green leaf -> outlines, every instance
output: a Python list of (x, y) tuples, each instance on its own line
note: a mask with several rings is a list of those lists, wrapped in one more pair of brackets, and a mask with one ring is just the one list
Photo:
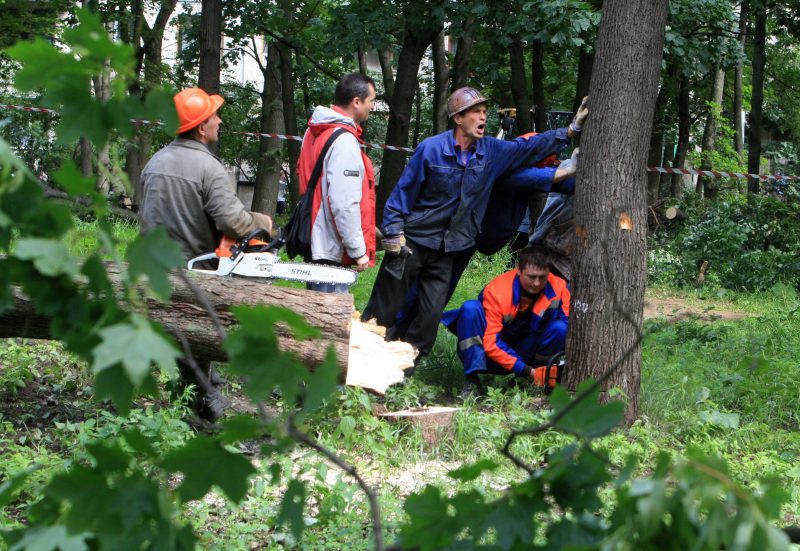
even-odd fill
[(468, 482), (477, 479), (482, 473), (496, 470), (500, 466), (496, 463), (487, 459), (483, 459), (471, 465), (467, 465), (457, 469), (449, 471), (447, 474), (450, 478), (464, 482)]
[(154, 292), (163, 300), (169, 300), (171, 291), (167, 274), (168, 270), (186, 265), (179, 244), (168, 237), (166, 228), (162, 226), (137, 237), (127, 248), (126, 259), (129, 263), (128, 270), (129, 279), (132, 284), (136, 283), (141, 275), (146, 275)]
[(448, 504), (438, 488), (428, 484), (421, 493), (413, 494), (408, 497), (404, 504), (404, 509), (409, 517), (408, 523), (403, 526), (401, 532), (401, 543), (404, 548), (411, 548), (418, 546), (423, 550), (442, 549), (452, 544), (453, 537), (450, 528), (451, 518), (448, 514)]
[(64, 526), (37, 526), (26, 529), (23, 534), (22, 538), (13, 545), (9, 551), (85, 551), (89, 549), (85, 541), (92, 534), (86, 534), (70, 535)]
[(67, 160), (53, 175), (54, 180), (66, 190), (68, 194), (75, 197), (90, 194), (95, 191), (95, 179), (92, 177), (84, 177), (80, 172), (72, 160)]
[[(562, 418), (556, 422), (555, 427), (583, 437), (598, 437), (606, 434), (623, 419), (626, 404), (620, 401), (613, 401), (600, 405), (599, 400), (599, 386), (577, 404)], [(554, 411), (553, 416), (557, 415), (574, 401), (563, 387), (555, 387), (550, 399)], [(594, 383), (591, 379), (581, 383), (578, 387), (576, 395), (580, 395)]]
[(275, 327), (277, 323), (287, 324), (298, 338), (307, 338), (318, 335), (319, 331), (307, 324), (301, 316), (285, 308), (277, 307), (240, 307), (231, 308), (239, 323), (237, 329), (229, 333), (223, 345), (228, 354), (231, 372), (249, 379), (244, 389), (250, 399), (256, 402), (264, 400), (276, 387), (280, 388), (285, 403), (289, 408), (294, 405), (301, 382), (308, 378), (308, 370), (297, 358), (294, 354), (285, 352), (279, 350)]
[(154, 458), (158, 456), (156, 449), (152, 445), (153, 440), (149, 437), (144, 435), (138, 428), (133, 428), (123, 432), (122, 435), (128, 445), (136, 452), (150, 458)]
[(160, 120), (163, 124), (162, 128), (168, 135), (173, 135), (178, 127), (178, 119), (173, 98), (174, 94), (174, 90), (154, 89), (149, 92), (145, 101), (148, 116), (153, 120)]
[(265, 426), (257, 419), (249, 415), (237, 415), (232, 417), (224, 419), (221, 423), (223, 430), (220, 436), (221, 440), (226, 443), (232, 443), (261, 436), (265, 433)]
[(182, 354), (163, 335), (155, 331), (146, 318), (136, 314), (132, 314), (128, 323), (120, 323), (106, 328), (100, 331), (101, 342), (93, 351), (94, 360), (92, 364), (93, 373), (98, 373), (117, 364), (121, 364), (131, 382), (136, 386), (140, 385), (148, 375), (151, 364), (155, 363), (165, 372), (174, 378), (177, 372), (175, 361)]
[(101, 471), (106, 471), (110, 472), (119, 471), (124, 471), (129, 465), (131, 461), (130, 455), (122, 449), (118, 441), (112, 441), (107, 444), (98, 442), (86, 444), (86, 448), (88, 452), (96, 461), (96, 468)]
[(282, 501), (278, 518), (278, 522), (284, 524), (289, 523), (292, 534), (298, 541), (302, 535), (305, 525), (303, 517), (306, 490), (303, 482), (297, 479), (290, 480)]
[(168, 453), (162, 462), (162, 466), (171, 472), (184, 472), (184, 478), (179, 487), (182, 502), (203, 498), (213, 486), (219, 487), (229, 499), (238, 504), (244, 498), (249, 488), (248, 478), (257, 471), (246, 457), (225, 449), (218, 438), (200, 436), (193, 439), (181, 448)]
[(135, 389), (121, 364), (117, 364), (101, 371), (95, 375), (95, 398), (98, 400), (111, 399), (121, 414), (126, 416), (129, 412)]
[(16, 494), (24, 485), (29, 476), (41, 468), (38, 464), (23, 471), (11, 476), (0, 485), (0, 510), (11, 502)]
[(306, 393), (303, 402), (303, 409), (306, 411), (314, 411), (323, 405), (325, 399), (330, 396), (338, 381), (341, 373), (333, 346), (329, 346), (324, 360), (309, 377), (306, 387)]
[(34, 267), (43, 275), (54, 277), (61, 275), (73, 276), (77, 274), (78, 269), (65, 244), (61, 241), (53, 239), (31, 238), (23, 238), (18, 240), (13, 256), (22, 260), (33, 261)]
[(740, 424), (740, 416), (736, 413), (724, 413), (717, 410), (707, 411), (708, 410), (699, 412), (698, 417), (702, 424), (715, 426), (721, 428), (734, 429), (738, 429)]

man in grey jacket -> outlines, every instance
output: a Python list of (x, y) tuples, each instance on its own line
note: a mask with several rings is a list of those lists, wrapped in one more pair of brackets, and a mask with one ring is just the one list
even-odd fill
[[(239, 238), (260, 227), (270, 231), (273, 225), (269, 216), (247, 210), (235, 194), (232, 182), (221, 162), (209, 152), (207, 145), (217, 141), (221, 120), (217, 111), (224, 102), (220, 95), (209, 95), (198, 87), (180, 91), (174, 98), (180, 124), (177, 138), (153, 156), (142, 171), (142, 200), (139, 211), (140, 227), (144, 233), (158, 226), (165, 226), (170, 237), (179, 242), (187, 259), (212, 251), (217, 247), (223, 234), (233, 238)], [(198, 365), (204, 376), (202, 381), (187, 362), (179, 359), (178, 366), (184, 381), (197, 385), (196, 414), (212, 422), (222, 416), (224, 409), (231, 404), (217, 388), (223, 381), (212, 371), (210, 361)]]

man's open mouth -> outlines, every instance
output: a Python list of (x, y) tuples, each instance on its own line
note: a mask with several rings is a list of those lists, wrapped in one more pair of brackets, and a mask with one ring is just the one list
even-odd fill
[(483, 124), (479, 124), (477, 127), (478, 130), (483, 131), (485, 130), (486, 125), (484, 122)]

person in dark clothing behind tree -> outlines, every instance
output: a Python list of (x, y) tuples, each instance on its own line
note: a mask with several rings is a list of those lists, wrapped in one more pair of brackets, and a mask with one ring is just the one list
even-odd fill
[[(179, 242), (187, 260), (216, 249), (223, 235), (238, 239), (259, 228), (271, 231), (272, 221), (268, 215), (248, 211), (237, 197), (230, 177), (221, 163), (208, 149), (209, 144), (217, 142), (221, 121), (218, 111), (224, 101), (220, 95), (209, 95), (200, 88), (188, 88), (176, 94), (174, 99), (180, 125), (177, 138), (153, 156), (142, 171), (142, 200), (139, 213), (141, 231), (146, 232), (158, 226), (165, 226), (170, 237)], [(221, 417), (230, 403), (217, 387), (222, 381), (213, 371), (210, 362), (198, 362), (207, 384), (199, 381), (192, 367), (186, 361), (178, 360), (179, 371), (186, 382), (198, 385), (194, 411), (201, 417), (213, 421)]]
[(447, 101), (448, 113), (456, 128), (424, 140), (416, 150), (391, 194), (384, 211), (382, 230), (385, 254), (368, 304), (362, 316), (366, 320), (375, 318), (378, 324), (388, 327), (387, 339), (401, 338), (394, 329), (397, 315), (403, 307), (408, 289), (415, 283), (418, 290), (418, 310), (401, 339), (411, 344), (424, 356), (431, 351), (451, 283), (453, 262), (474, 246), (494, 182), (504, 173), (528, 165), (551, 154), (556, 154), (568, 145), (570, 137), (579, 131), (589, 111), (584, 103), (569, 128), (550, 131), (532, 137), (506, 141), (484, 136), (487, 114), (485, 97), (473, 88), (463, 88), (454, 92)]

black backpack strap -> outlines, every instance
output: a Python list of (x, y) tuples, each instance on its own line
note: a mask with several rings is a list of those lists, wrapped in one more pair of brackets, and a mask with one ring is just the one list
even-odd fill
[(320, 180), (323, 164), (328, 151), (336, 139), (344, 133), (348, 133), (348, 130), (344, 128), (337, 128), (328, 139), (321, 150), (311, 175), (307, 184), (306, 194), (310, 191), (313, 194), (317, 184)]

